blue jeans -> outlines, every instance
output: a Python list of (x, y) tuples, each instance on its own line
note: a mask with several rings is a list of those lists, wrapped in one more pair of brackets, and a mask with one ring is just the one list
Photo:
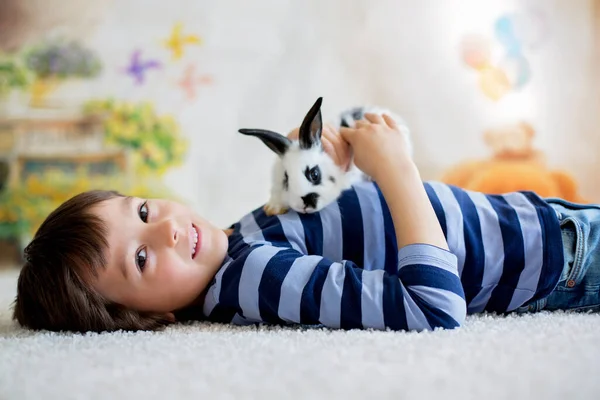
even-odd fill
[(545, 199), (556, 211), (561, 227), (564, 255), (565, 260), (562, 274), (554, 291), (547, 297), (520, 307), (516, 312), (533, 312), (544, 310), (600, 311), (600, 205), (585, 205), (572, 203), (561, 199)]

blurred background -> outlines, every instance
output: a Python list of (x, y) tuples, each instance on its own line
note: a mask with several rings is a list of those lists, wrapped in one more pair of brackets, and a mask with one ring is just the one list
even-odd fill
[(271, 166), (275, 156), (258, 140), (237, 134), (238, 127), (260, 127), (285, 133), (298, 125), (317, 97), (324, 96), (323, 118), (331, 122), (345, 108), (366, 104), (388, 107), (403, 116), (412, 131), (416, 161), (425, 180), (434, 179), (493, 194), (523, 189), (582, 202), (600, 202), (600, 130), (600, 0), (253, 0), (170, 0), (0, 0), (0, 252), (3, 265), (18, 265), (20, 252), (46, 214), (72, 195), (91, 188), (109, 188), (144, 197), (169, 197), (188, 203), (209, 220), (224, 227), (268, 199)]

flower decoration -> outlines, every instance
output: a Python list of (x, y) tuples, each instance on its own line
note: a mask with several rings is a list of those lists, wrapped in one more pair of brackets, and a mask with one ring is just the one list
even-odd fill
[(57, 78), (62, 79), (74, 77), (85, 78), (92, 78), (98, 75), (102, 68), (100, 60), (94, 53), (77, 42), (67, 42), (57, 40), (46, 42), (34, 48), (27, 53), (25, 57), (25, 61), (28, 68), (40, 79), (53, 78)]
[(183, 23), (176, 23), (173, 27), (170, 35), (164, 42), (166, 47), (171, 51), (172, 57), (175, 60), (180, 60), (183, 56), (184, 50), (184, 46), (189, 45), (200, 45), (202, 41), (199, 36), (191, 34), (187, 35), (183, 34)]

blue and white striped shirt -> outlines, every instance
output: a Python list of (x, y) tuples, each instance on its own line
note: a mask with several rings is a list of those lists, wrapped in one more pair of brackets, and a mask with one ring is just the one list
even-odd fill
[(392, 217), (379, 187), (374, 182), (361, 182), (343, 193), (337, 201), (315, 214), (300, 214), (292, 211), (280, 216), (266, 216), (261, 207), (248, 214), (231, 227), (235, 230), (229, 238), (228, 256), (207, 291), (203, 308), (204, 316), (209, 320), (239, 324), (262, 322), (280, 324), (318, 324), (334, 328), (365, 328), (403, 330), (417, 330), (458, 327), (468, 313), (488, 311), (504, 312), (513, 310), (527, 302), (547, 296), (554, 288), (561, 273), (563, 262), (562, 238), (556, 214), (548, 204), (530, 191), (501, 195), (486, 195), (435, 182), (423, 183), (448, 242), (449, 251), (428, 244), (412, 244), (398, 250)]

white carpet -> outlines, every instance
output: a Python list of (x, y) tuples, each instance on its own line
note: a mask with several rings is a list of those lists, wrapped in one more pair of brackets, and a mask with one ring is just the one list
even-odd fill
[(0, 277), (0, 399), (148, 399), (293, 398), (454, 399), (600, 399), (600, 315), (587, 314), (547, 313), (521, 317), (476, 316), (468, 318), (465, 326), (458, 330), (416, 333), (310, 330), (267, 328), (241, 328), (199, 323), (173, 327), (161, 333), (123, 333), (76, 335), (70, 334), (34, 333), (20, 329), (11, 322), (8, 307), (15, 294), (15, 273), (2, 273)]

